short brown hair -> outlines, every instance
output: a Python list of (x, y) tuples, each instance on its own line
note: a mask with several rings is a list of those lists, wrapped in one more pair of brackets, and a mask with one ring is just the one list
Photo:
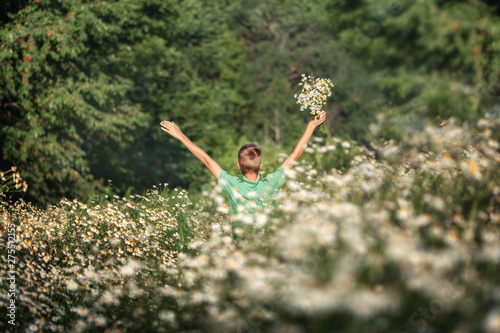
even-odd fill
[(238, 155), (238, 161), (241, 171), (243, 175), (250, 173), (258, 174), (262, 160), (262, 149), (256, 145), (252, 143), (248, 143), (240, 148)]

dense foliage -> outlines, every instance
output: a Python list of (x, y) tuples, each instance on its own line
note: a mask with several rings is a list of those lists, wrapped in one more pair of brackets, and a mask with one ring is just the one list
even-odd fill
[[(160, 181), (194, 190), (209, 182), (210, 175), (189, 153), (159, 130), (158, 123), (164, 119), (175, 120), (192, 140), (212, 155), (224, 169), (235, 170), (235, 152), (242, 143), (253, 141), (265, 147), (265, 152), (290, 151), (303, 130), (307, 114), (301, 113), (293, 98), (302, 73), (330, 78), (335, 85), (334, 92), (326, 107), (329, 134), (364, 142), (370, 138), (402, 139), (405, 135), (405, 126), (421, 127), (428, 119), (437, 123), (452, 116), (460, 120), (476, 119), (488, 111), (498, 112), (500, 56), (500, 24), (498, 7), (494, 1), (311, 1), (307, 0), (243, 1), (190, 1), (130, 0), (116, 1), (8, 0), (1, 3), (0, 28), (0, 169), (7, 170), (12, 165), (18, 166), (31, 187), (24, 198), (37, 204), (56, 203), (63, 195), (88, 201), (93, 193), (104, 190), (109, 179), (113, 180), (113, 190), (120, 195), (140, 191)], [(277, 159), (276, 153), (270, 153), (264, 159)]]
[(384, 137), (403, 137), (406, 126), (425, 123), (427, 118), (439, 122), (453, 116), (462, 121), (470, 118), (477, 119), (488, 109), (498, 109), (498, 98), (500, 90), (500, 45), (498, 41), (500, 37), (499, 5), (492, 1), (443, 1), (435, 0), (413, 1), (366, 1), (332, 1), (327, 5), (330, 15), (339, 19), (330, 21), (330, 26), (337, 31), (347, 57), (361, 57), (375, 79), (384, 97), (383, 109), (379, 116), (384, 122)]

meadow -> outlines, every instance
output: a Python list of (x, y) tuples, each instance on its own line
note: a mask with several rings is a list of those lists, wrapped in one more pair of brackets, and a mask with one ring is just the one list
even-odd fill
[[(396, 332), (500, 332), (500, 170), (500, 116), (487, 115), (476, 122), (457, 123), (452, 118), (439, 126), (429, 125), (423, 130), (411, 132), (400, 142), (376, 142), (361, 147), (354, 142), (317, 138), (312, 141), (302, 162), (291, 172), (279, 195), (277, 217), (261, 214), (233, 217), (243, 222), (259, 226), (258, 230), (237, 230), (237, 238), (233, 237), (228, 202), (221, 189), (215, 185), (194, 204), (185, 190), (158, 184), (142, 195), (100, 197), (89, 204), (73, 199), (63, 199), (57, 204), (40, 209), (27, 202), (1, 197), (0, 220), (0, 263), (2, 290), (8, 290), (8, 249), (15, 248), (15, 326), (9, 324), (6, 310), (11, 298), (4, 291), (0, 295), (1, 315), (0, 330), (7, 332)], [(9, 225), (14, 225), (15, 241), (8, 241)]]

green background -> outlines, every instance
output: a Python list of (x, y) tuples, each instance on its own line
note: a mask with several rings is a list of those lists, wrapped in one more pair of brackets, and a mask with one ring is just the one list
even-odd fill
[(93, 195), (108, 190), (108, 180), (112, 180), (111, 190), (120, 195), (142, 192), (154, 184), (167, 183), (172, 187), (184, 187), (195, 193), (212, 179), (201, 163), (176, 141), (160, 130), (160, 120), (174, 120), (188, 136), (228, 171), (235, 172), (237, 148), (249, 141), (264, 147), (264, 170), (271, 172), (278, 164), (278, 152), (290, 153), (304, 129), (309, 115), (300, 111), (293, 97), (302, 73), (331, 79), (335, 86), (333, 95), (326, 106), (329, 136), (354, 140), (362, 144), (371, 140), (403, 139), (408, 127), (418, 128), (454, 117), (460, 122), (474, 122), (487, 113), (499, 113), (500, 11), (496, 1), (380, 1), (326, 0), (212, 1), (136, 0), (112, 1), (57, 0), (7, 1), (0, 5), (0, 171), (16, 165), (29, 186), (25, 199), (40, 205), (55, 203), (62, 197), (90, 200)]

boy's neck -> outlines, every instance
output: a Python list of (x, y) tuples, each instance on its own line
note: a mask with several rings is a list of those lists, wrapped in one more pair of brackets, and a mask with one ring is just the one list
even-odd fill
[(257, 180), (258, 176), (258, 174), (252, 173), (249, 173), (242, 175), (249, 180), (249, 181), (254, 182)]

